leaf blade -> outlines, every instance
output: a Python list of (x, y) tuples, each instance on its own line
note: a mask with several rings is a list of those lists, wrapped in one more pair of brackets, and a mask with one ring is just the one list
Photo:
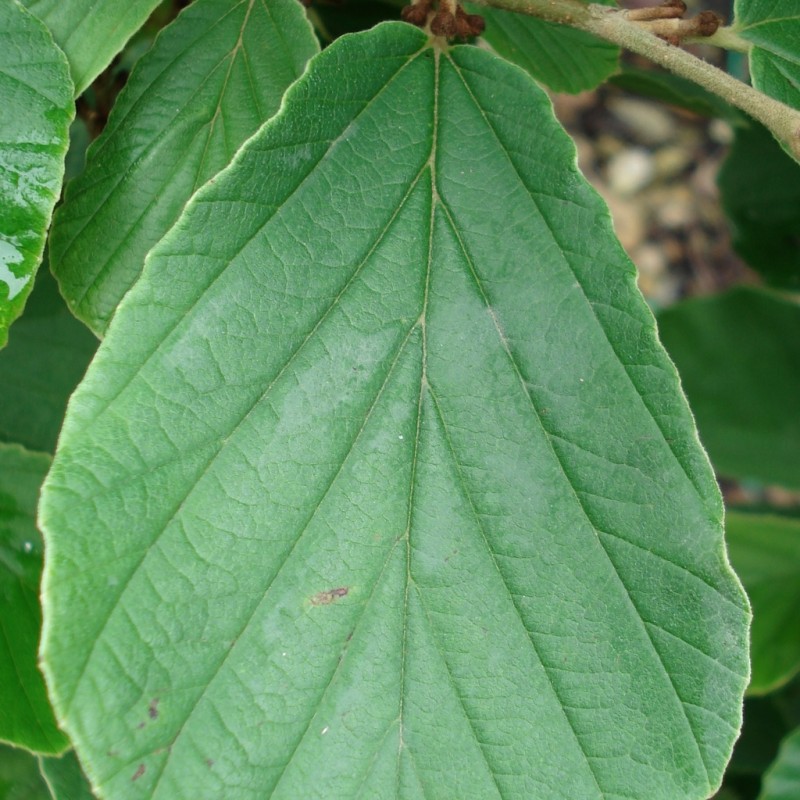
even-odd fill
[(13, 745), (48, 754), (62, 752), (68, 745), (68, 739), (58, 728), (49, 703), (43, 679), (37, 667), (37, 656), (41, 618), (38, 598), (42, 559), (42, 541), (34, 523), (39, 490), (50, 464), (50, 458), (42, 454), (28, 452), (18, 446), (0, 444), (0, 591), (3, 601), (3, 614), (0, 620), (0, 671), (2, 691), (2, 711), (0, 715), (0, 739)]
[[(235, 784), (241, 797), (413, 797), (453, 790), (467, 797), (599, 797), (647, 786), (652, 797), (698, 797), (718, 780), (736, 729), (745, 676), (746, 604), (724, 561), (718, 496), (667, 359), (655, 343), (653, 320), (634, 288), (634, 271), (611, 234), (607, 210), (576, 172), (573, 148), (556, 126), (548, 100), (523, 73), (472, 47), (438, 53), (416, 29), (395, 22), (337, 42), (317, 57), (288, 95), (282, 112), (242, 149), (226, 172), (195, 196), (183, 218), (149, 258), (144, 276), (126, 299), (69, 414), (41, 513), (49, 542), (46, 660), (60, 710), (96, 784), (121, 796), (175, 797), (195, 765), (207, 764), (209, 797)], [(79, 595), (51, 576), (75, 568), (67, 528), (118, 516), (122, 497), (144, 512), (94, 554), (115, 567), (92, 571)], [(537, 338), (526, 321), (534, 311), (551, 322), (554, 296), (591, 335), (592, 345), (562, 370), (558, 361), (573, 350), (563, 330)], [(593, 440), (588, 408), (607, 408), (615, 391), (632, 400), (649, 441), (629, 446), (627, 422), (604, 420), (607, 435)], [(125, 749), (118, 760), (95, 748), (97, 719), (83, 699), (96, 680), (109, 687), (103, 726)], [(130, 449), (97, 446), (128, 415), (160, 422)], [(80, 658), (66, 659), (58, 621), (79, 612), (91, 627)], [(649, 584), (626, 592), (646, 542), (633, 533), (638, 524), (665, 535), (650, 557)], [(549, 216), (563, 207), (596, 238), (559, 240)], [(599, 302), (618, 289), (625, 298), (627, 334), (609, 341), (599, 329), (624, 312)], [(568, 388), (567, 402), (553, 407), (548, 431), (531, 409), (534, 388), (554, 398)], [(636, 503), (609, 495), (604, 475), (616, 469), (642, 492)], [(168, 643), (150, 677), (139, 672), (137, 651), (166, 635)], [(158, 619), (129, 602), (150, 585), (172, 612)], [(671, 446), (668, 481), (633, 476)], [(168, 308), (155, 301), (189, 260), (198, 284), (176, 286)], [(655, 695), (666, 736), (636, 723)], [(686, 585), (687, 618), (669, 618), (664, 600)], [(631, 379), (614, 347), (652, 376), (645, 392)], [(618, 751), (588, 734), (602, 723), (626, 739)], [(677, 490), (690, 512), (647, 510)], [(554, 438), (605, 446), (617, 465)], [(170, 573), (163, 560), (190, 565), (192, 592)], [(235, 551), (260, 567), (230, 572), (224, 561)], [(720, 625), (697, 632), (691, 624), (712, 607)], [(533, 148), (524, 118), (550, 132)], [(574, 561), (558, 557), (566, 537), (578, 537)], [(621, 610), (629, 651), (612, 635)], [(675, 535), (673, 513), (686, 513), (686, 533)], [(253, 704), (272, 724), (251, 727)], [(205, 650), (180, 620), (205, 631)], [(711, 722), (707, 707), (724, 708), (725, 723)], [(236, 220), (225, 236), (213, 235), (221, 219)], [(267, 331), (254, 361), (242, 356)], [(279, 169), (289, 155), (300, 156), (292, 172)], [(166, 395), (194, 409), (191, 421)], [(109, 579), (128, 597), (107, 597)], [(171, 385), (160, 401), (146, 388)], [(570, 488), (564, 465), (584, 483)], [(90, 612), (81, 598), (103, 594)], [(650, 629), (632, 604), (647, 607)], [(172, 687), (178, 662), (184, 688)], [(688, 658), (694, 677), (679, 674)], [(275, 176), (257, 185), (248, 175)]]
[(15, 1), (3, 4), (0, 15), (0, 100), (5, 110), (0, 127), (0, 200), (4, 211), (0, 222), (0, 348), (6, 344), (9, 326), (22, 312), (41, 259), (52, 212), (60, 191), (68, 140), (68, 128), (73, 115), (72, 90), (66, 60), (45, 27), (21, 5)]
[(294, 81), (318, 46), (302, 9), (292, 0), (241, 0), (233, 4), (224, 0), (198, 0), (177, 17), (140, 61), (120, 95), (105, 130), (89, 151), (87, 169), (68, 185), (65, 201), (56, 214), (50, 248), (53, 270), (72, 311), (101, 336), (116, 306), (141, 272), (146, 254), (172, 225), (193, 192), (225, 166), (242, 143), (277, 110), (285, 89)]

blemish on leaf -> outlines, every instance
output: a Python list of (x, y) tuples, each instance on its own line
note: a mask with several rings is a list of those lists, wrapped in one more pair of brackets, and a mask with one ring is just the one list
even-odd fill
[(148, 716), (153, 720), (157, 719), (159, 715), (158, 706), (159, 702), (159, 698), (153, 698), (150, 702), (148, 709)]
[(315, 606), (331, 604), (338, 599), (346, 596), (349, 591), (349, 587), (338, 587), (325, 591), (319, 592), (311, 597), (310, 600), (311, 604)]
[(145, 773), (146, 769), (145, 764), (141, 763), (132, 777), (130, 781), (134, 782), (137, 780)]
[(215, 763), (213, 759), (209, 758), (207, 758), (206, 760), (205, 758), (205, 763), (209, 768), (213, 767), (214, 763)]

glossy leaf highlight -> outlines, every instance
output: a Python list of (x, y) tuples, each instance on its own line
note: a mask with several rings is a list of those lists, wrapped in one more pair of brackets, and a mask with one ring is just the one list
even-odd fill
[(723, 554), (720, 498), (678, 385), (603, 204), (575, 169), (575, 148), (554, 119), (548, 98), (524, 72), (475, 47), (433, 48), (418, 29), (391, 22), (332, 44), (289, 91), (281, 113), (248, 142), (228, 168), (196, 195), (179, 221), (148, 258), (143, 276), (124, 300), (70, 408), (40, 516), (47, 536), (44, 661), (58, 710), (95, 785), (114, 798), (408, 798), (702, 798), (718, 784), (740, 722), (741, 696), (747, 681), (747, 604)]
[(40, 263), (54, 205), (59, 196), (64, 169), (64, 158), (68, 144), (68, 128), (74, 112), (68, 66), (64, 54), (55, 46), (47, 28), (15, 0), (0, 3), (0, 195), (0, 348), (6, 344), (10, 324), (21, 314), (33, 284), (33, 278)]
[(41, 623), (41, 612), (39, 606), (39, 586), (42, 564), (42, 542), (35, 523), (36, 507), (40, 488), (50, 464), (50, 458), (41, 454), (27, 452), (18, 446), (0, 445), (0, 606), (2, 610), (0, 617), (0, 740), (41, 753), (61, 752), (67, 745), (67, 739), (57, 726), (48, 700), (43, 678), (37, 667), (37, 656)]
[(300, 75), (308, 59), (319, 49), (298, 0), (197, 0), (165, 30), (135, 68), (99, 140), (90, 148), (86, 170), (68, 185), (65, 202), (56, 215), (50, 247), (53, 270), (73, 312), (101, 335), (122, 297), (139, 276), (148, 251), (174, 223), (192, 193), (228, 163), (240, 144), (277, 110), (285, 90)]

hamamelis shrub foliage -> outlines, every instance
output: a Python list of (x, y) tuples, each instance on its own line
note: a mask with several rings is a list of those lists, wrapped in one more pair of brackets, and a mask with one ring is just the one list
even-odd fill
[[(297, 0), (196, 0), (182, 10), (151, 0), (0, 0), (0, 511), (0, 740), (0, 797), (75, 800), (379, 800), (683, 800), (799, 797), (800, 747), (793, 679), (800, 663), (800, 526), (791, 516), (731, 511), (727, 519), (704, 441), (718, 474), (763, 486), (800, 487), (797, 399), (800, 394), (800, 310), (789, 293), (800, 285), (797, 245), (800, 196), (800, 13), (794, 0), (737, 0), (730, 24), (676, 2), (631, 10), (570, 0), (493, 0), (462, 7), (449, 0), (301, 5)], [(671, 70), (621, 74), (639, 90), (730, 123), (737, 134), (719, 183), (737, 247), (765, 284), (678, 304), (659, 320), (668, 356), (603, 202), (578, 171), (574, 144), (555, 118), (544, 86), (571, 93), (594, 87), (619, 71), (619, 45)], [(707, 64), (684, 47), (700, 40), (746, 54), (751, 85)], [(762, 747), (738, 747), (745, 690), (745, 735)]]

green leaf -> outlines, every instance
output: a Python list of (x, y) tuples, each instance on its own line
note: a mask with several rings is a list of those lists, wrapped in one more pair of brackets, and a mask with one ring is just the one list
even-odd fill
[(796, 0), (734, 0), (734, 31), (753, 44), (749, 54), (750, 70), (753, 85), (763, 92), (795, 108), (800, 108), (800, 8)]
[(42, 566), (42, 542), (35, 523), (36, 507), (40, 488), (50, 464), (50, 457), (28, 452), (17, 446), (0, 445), (0, 606), (2, 610), (0, 617), (0, 739), (41, 753), (54, 753), (64, 750), (69, 741), (57, 727), (48, 699), (42, 676), (37, 668), (37, 653), (41, 623), (41, 612), (39, 606), (39, 584)]
[(69, 311), (59, 293), (56, 283), (45, 263), (39, 273), (24, 315), (15, 325), (9, 345), (0, 352), (0, 375), (4, 376), (0, 406), (0, 441), (19, 443), (30, 449), (48, 452), (54, 452), (69, 397), (82, 377), (97, 347), (98, 341)]
[[(554, 91), (575, 93), (595, 88), (619, 69), (619, 48), (583, 31), (516, 13), (479, 6), (471, 6), (470, 10), (483, 16), (487, 26), (482, 38), (500, 55), (521, 67)], [(613, 0), (600, 0), (607, 5), (614, 5)]]
[(123, 296), (138, 277), (148, 252), (176, 220), (191, 194), (226, 165), (244, 140), (274, 114), (287, 87), (300, 75), (306, 62), (319, 47), (298, 0), (237, 0), (197, 0), (167, 28), (134, 70), (111, 115), (105, 131), (89, 151), (87, 170), (67, 187), (66, 199), (56, 215), (50, 248), (53, 270), (72, 311), (100, 335)]
[(4, 110), (0, 119), (0, 299), (0, 348), (6, 344), (9, 324), (21, 314), (33, 284), (33, 278), (41, 260), (46, 236), (54, 205), (59, 196), (68, 141), (68, 130), (74, 111), (68, 67), (63, 54), (55, 45), (47, 29), (15, 0), (0, 3), (0, 106)]
[(727, 516), (726, 535), (732, 562), (743, 582), (753, 607), (753, 622), (751, 636), (752, 675), (749, 691), (755, 694), (767, 693), (784, 684), (800, 671), (800, 520), (757, 514), (729, 512)]
[(659, 315), (659, 327), (662, 340), (678, 368), (705, 446), (718, 473), (728, 477), (746, 478), (800, 488), (800, 418), (797, 413), (797, 399), (800, 395), (800, 305), (757, 289), (741, 287), (711, 298), (694, 299), (675, 305)]
[(24, 4), (49, 28), (56, 42), (67, 56), (74, 85), (75, 96), (80, 95), (89, 85), (110, 63), (115, 55), (121, 51), (128, 40), (143, 24), (161, 0), (126, 0), (123, 4), (116, 0), (23, 0)]
[(645, 69), (622, 63), (618, 73), (610, 77), (609, 82), (619, 88), (687, 110), (705, 117), (717, 117), (739, 123), (744, 115), (716, 94), (687, 79), (672, 73), (652, 68)]
[(0, 744), (0, 800), (52, 800), (50, 793), (40, 773), (37, 759), (31, 753), (5, 746)]
[(784, 741), (777, 759), (764, 776), (762, 791), (759, 796), (759, 800), (796, 800), (800, 795), (800, 727), (789, 735)]
[(718, 180), (724, 209), (732, 225), (734, 247), (741, 257), (762, 274), (766, 281), (778, 287), (789, 289), (800, 289), (800, 165), (784, 151), (768, 130), (754, 121), (736, 128), (736, 136), (728, 157), (720, 170)]
[(320, 55), (288, 93), (281, 113), (248, 142), (225, 172), (195, 195), (179, 222), (150, 255), (143, 276), (126, 297), (86, 378), (73, 397), (40, 511), (48, 543), (43, 657), (57, 709), (94, 784), (108, 797), (367, 798), (598, 798), (647, 796), (653, 800), (706, 797), (719, 780), (738, 728), (747, 672), (748, 605), (723, 555), (720, 497), (678, 386), (603, 203), (576, 170), (574, 146), (554, 119), (549, 99), (525, 73), (477, 47), (432, 48), (421, 30), (387, 22), (367, 33), (342, 37)]
[(42, 758), (40, 768), (54, 800), (94, 800), (94, 795), (75, 755), (74, 751), (71, 750), (59, 758)]

